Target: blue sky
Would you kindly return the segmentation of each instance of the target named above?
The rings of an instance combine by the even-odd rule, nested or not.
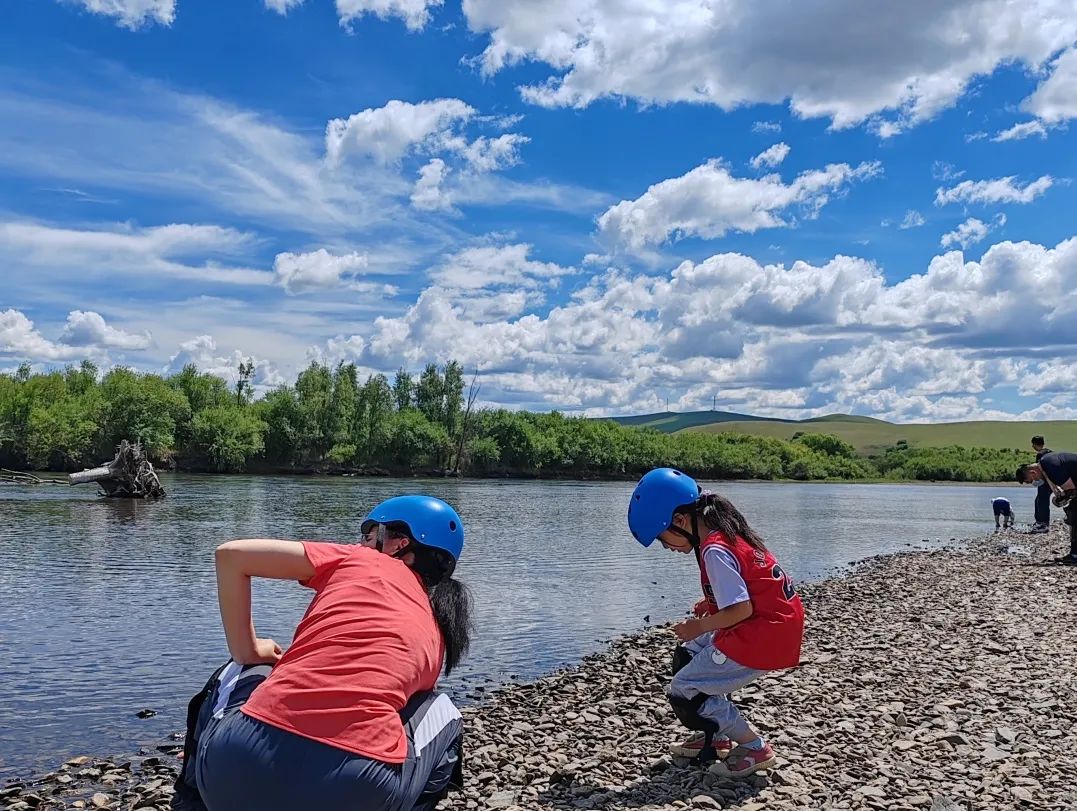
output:
[[[1059,0],[949,0],[868,13],[854,0],[792,7],[778,0],[641,4],[615,0],[243,0],[10,0],[0,32],[0,370],[28,361],[41,369],[82,359],[170,372],[190,361],[230,379],[240,358],[255,358],[260,387],[288,381],[308,362],[356,362],[366,374],[456,359],[482,376],[486,402],[594,415],[711,407],[793,418],[844,410],[908,421],[1001,417],[1077,417],[1076,139],[1069,120],[1077,116],[1077,7]]]

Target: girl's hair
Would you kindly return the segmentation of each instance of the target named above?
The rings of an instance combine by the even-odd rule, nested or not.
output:
[[[449,675],[466,653],[470,645],[473,630],[471,593],[466,585],[452,577],[456,564],[455,559],[444,550],[422,544],[412,539],[406,524],[391,522],[385,526],[389,534],[407,538],[410,542],[406,549],[414,554],[413,569],[426,587],[435,619],[445,644],[445,674]]]
[[[764,541],[751,527],[745,518],[729,499],[717,494],[704,492],[699,497],[695,503],[679,507],[674,514],[694,514],[709,530],[720,532],[732,541],[738,536],[755,549],[763,552],[767,551]]]

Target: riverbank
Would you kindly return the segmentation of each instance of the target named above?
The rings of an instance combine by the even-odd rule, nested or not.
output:
[[[769,737],[780,757],[778,768],[743,781],[715,780],[695,767],[676,764],[663,752],[682,735],[662,695],[674,638],[666,626],[615,641],[609,650],[534,683],[498,689],[482,706],[465,711],[469,729],[465,788],[444,805],[449,809],[624,809],[728,808],[750,811],[826,808],[912,810],[1073,809],[1077,804],[1077,569],[1042,564],[1065,546],[1061,523],[1045,536],[999,533],[942,551],[904,553],[865,560],[845,576],[802,588],[810,618],[802,666],[770,677],[735,695],[751,721]],[[1,809],[94,807],[166,808],[176,763],[167,744],[149,758],[103,761],[77,759],[49,776],[0,790]],[[1027,557],[1000,551],[1010,544],[1028,547]]]

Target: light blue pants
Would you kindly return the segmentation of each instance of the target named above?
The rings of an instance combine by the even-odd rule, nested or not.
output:
[[[728,658],[713,646],[709,632],[683,644],[692,655],[692,660],[674,675],[668,690],[670,696],[691,699],[701,694],[710,696],[700,708],[699,714],[719,725],[722,734],[734,739],[752,733],[751,729],[737,708],[726,696],[754,681],[767,672],[746,667]]]

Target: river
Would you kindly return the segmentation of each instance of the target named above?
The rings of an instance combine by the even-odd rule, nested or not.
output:
[[[654,547],[645,551],[626,534],[625,515],[631,483],[609,483],[363,479],[308,477],[163,475],[169,497],[155,504],[98,498],[92,487],[0,487],[0,777],[54,766],[71,756],[129,753],[183,727],[186,701],[227,656],[216,603],[212,552],[217,543],[236,537],[354,540],[362,514],[378,500],[404,492],[428,492],[454,503],[466,522],[466,548],[457,576],[471,584],[476,600],[478,633],[472,655],[446,685],[464,702],[475,688],[514,678],[529,679],[602,648],[605,639],[679,616],[699,597],[694,560]],[[1029,520],[1034,491],[1010,487],[765,483],[724,483],[713,486],[734,500],[797,580],[816,579],[860,558],[977,535],[993,527],[989,499],[1007,494],[1023,523]],[[255,586],[254,609],[258,632],[286,645],[311,593],[294,583],[260,582]],[[158,713],[145,721],[135,716],[144,707]]]

